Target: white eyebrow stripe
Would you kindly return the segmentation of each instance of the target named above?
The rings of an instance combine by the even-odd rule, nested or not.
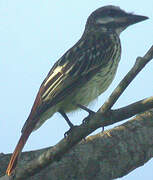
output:
[[[124,22],[125,20],[126,19],[122,17],[118,18],[120,17],[116,18],[110,17],[103,17],[105,18],[100,18],[96,20],[96,22],[102,24],[106,24],[112,22]]]
[[[96,20],[96,22],[102,24],[106,24],[110,22],[113,22],[115,18],[111,17],[103,17],[105,18],[100,18]]]

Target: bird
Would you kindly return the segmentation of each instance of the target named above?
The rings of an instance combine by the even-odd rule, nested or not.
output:
[[[117,6],[109,5],[97,9],[91,13],[86,22],[84,31],[81,37],[75,45],[67,51],[64,54],[53,66],[44,80],[41,85],[38,92],[30,113],[21,131],[21,136],[12,155],[6,171],[6,175],[10,176],[14,174],[20,154],[31,133],[36,130],[55,113],[58,112],[64,117],[71,129],[73,126],[66,113],[76,110],[79,108],[90,111],[87,107],[89,103],[93,101],[107,89],[114,79],[121,57],[121,49],[120,34],[129,26],[148,19],[148,17],[126,12]]]

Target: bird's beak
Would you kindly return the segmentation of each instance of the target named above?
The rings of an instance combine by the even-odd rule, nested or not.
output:
[[[148,17],[139,15],[129,14],[127,17],[127,24],[130,25],[143,21],[149,19]]]

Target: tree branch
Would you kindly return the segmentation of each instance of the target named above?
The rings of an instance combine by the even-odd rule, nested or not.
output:
[[[75,128],[69,136],[65,139],[63,139],[52,148],[48,149],[47,151],[43,153],[37,158],[25,165],[21,168],[17,168],[17,170],[15,174],[16,178],[14,179],[25,179],[33,175],[38,172],[40,172],[40,169],[43,169],[50,164],[61,159],[66,152],[67,152],[83,138],[85,137],[98,128],[102,126],[103,127],[114,123],[130,117],[138,113],[142,112],[148,108],[153,108],[153,98],[151,97],[147,99],[138,102],[117,110],[110,110],[110,109],[114,104],[126,88],[136,76],[153,57],[153,45],[148,52],[147,52],[143,58],[138,57],[134,66],[120,83],[110,96],[109,98],[104,104],[98,111],[95,115],[88,116],[85,121],[86,123],[81,124],[79,127]]]
[[[142,166],[146,162],[153,156],[153,143],[152,139],[153,135],[153,109],[138,116],[120,126],[93,136],[88,137],[86,141],[83,141],[70,150],[72,151],[65,154],[61,160],[50,165],[42,171],[33,177],[27,179],[32,180],[38,180],[43,179],[47,180],[54,179],[54,180],[59,179],[65,180],[70,179],[72,180],[77,179],[83,179],[81,180],[89,179],[93,179],[97,180],[100,179],[105,180],[118,178],[123,176],[127,174],[138,167]],[[22,153],[21,160],[19,164],[20,169],[25,168],[25,164],[28,164],[28,160],[29,161],[37,156],[47,149],[41,149],[43,150]],[[0,162],[7,166],[10,155],[0,155]],[[18,168],[16,179],[26,179]],[[54,147],[49,148],[54,150]],[[5,172],[3,168],[3,175]]]
[[[113,124],[120,121],[133,116],[133,115],[144,111],[148,108],[153,108],[153,97],[150,97],[132,104],[120,109],[108,111],[108,112],[104,114],[100,112],[96,113],[95,115],[89,116],[86,119],[86,123],[84,123],[77,127],[67,138],[62,140],[56,145],[55,146],[48,149],[41,154],[36,158],[23,166],[19,165],[16,172],[16,180],[25,179],[39,172],[50,164],[61,159],[66,152],[67,152],[75,145],[84,137],[85,137],[98,128],[101,127]]]
[[[126,88],[132,81],[136,76],[145,66],[153,57],[153,46],[152,46],[143,58],[138,57],[134,66],[119,84],[115,90],[113,92],[108,99],[98,111],[96,114],[88,116],[84,121],[85,123],[81,124],[80,126],[76,127],[68,137],[63,139],[53,147],[48,149],[37,158],[36,158],[23,166],[22,168],[17,168],[17,170],[15,174],[15,178],[16,180],[21,179],[25,179],[39,172],[50,164],[56,161],[59,161],[64,155],[67,152],[83,138],[85,137],[98,128],[106,126],[133,116],[134,115],[138,113],[144,112],[146,110],[153,108],[153,97],[148,98],[137,102],[123,108],[115,110],[110,110],[111,108],[115,103]]]

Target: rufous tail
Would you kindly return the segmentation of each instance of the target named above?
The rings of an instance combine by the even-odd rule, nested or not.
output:
[[[29,128],[25,130],[22,134],[14,151],[12,155],[6,171],[6,174],[9,176],[11,176],[17,165],[17,162],[20,154],[26,142],[32,131],[32,128]]]

